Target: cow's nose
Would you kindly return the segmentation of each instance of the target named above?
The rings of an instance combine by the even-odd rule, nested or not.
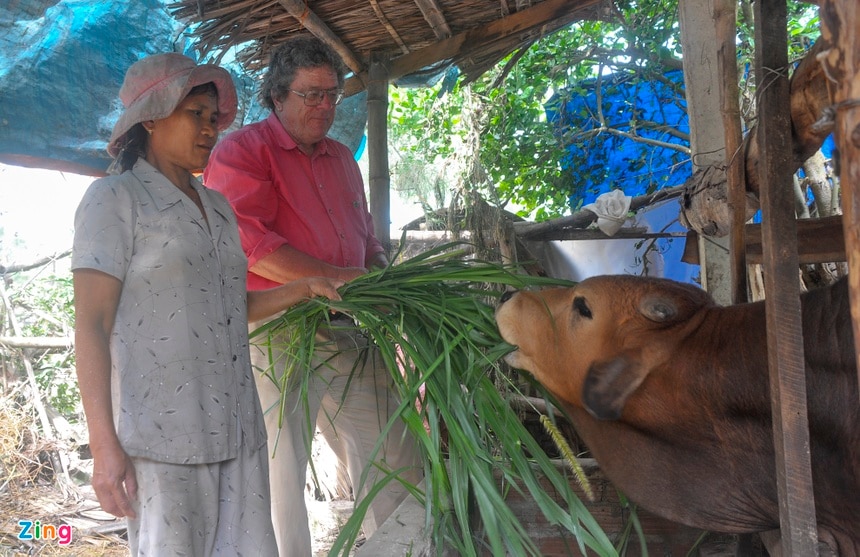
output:
[[[505,292],[504,292],[500,298],[500,304],[504,303],[510,299],[516,292],[516,290],[509,290]]]

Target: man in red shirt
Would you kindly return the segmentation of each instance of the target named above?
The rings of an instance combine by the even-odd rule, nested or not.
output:
[[[284,43],[274,51],[260,93],[261,101],[272,110],[268,118],[224,136],[212,153],[204,175],[204,184],[223,193],[236,211],[242,244],[249,260],[248,289],[265,289],[303,276],[325,276],[347,281],[388,263],[383,246],[374,235],[360,171],[348,147],[327,137],[343,94],[344,68],[336,53],[316,38],[302,37]],[[269,449],[274,453],[270,468],[273,521],[281,556],[307,557],[312,553],[304,494],[310,438],[314,425],[305,418],[314,419],[347,471],[357,501],[369,492],[377,469],[369,460],[382,429],[399,404],[390,387],[390,376],[378,355],[361,368],[366,338],[339,322],[337,328],[322,330],[315,353],[329,360],[312,372],[306,410],[296,389],[288,394],[281,428],[278,406],[282,392],[270,379],[257,375],[260,398],[266,415]],[[411,468],[402,478],[415,484],[421,477],[416,446],[399,419],[375,460],[387,469]],[[408,494],[395,480],[374,498],[362,527],[368,538]],[[270,367],[268,347],[252,346],[252,362],[262,370]],[[284,356],[274,352],[271,359],[282,371]],[[369,478],[361,485],[361,474],[370,465]],[[286,339],[272,339],[270,345],[273,350]]]

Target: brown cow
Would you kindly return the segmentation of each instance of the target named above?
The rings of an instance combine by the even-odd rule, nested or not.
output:
[[[601,276],[584,280],[575,287],[505,294],[495,316],[503,339],[519,348],[506,358],[513,367],[527,370],[557,398],[608,478],[641,507],[674,521],[702,529],[730,533],[763,532],[780,528],[766,348],[765,311],[763,302],[720,307],[700,288],[664,279],[624,276]],[[860,403],[846,279],[834,285],[804,294],[802,300],[813,482],[820,541],[842,556],[860,556]]]

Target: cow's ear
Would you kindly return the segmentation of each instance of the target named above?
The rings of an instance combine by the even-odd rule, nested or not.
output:
[[[582,391],[583,404],[587,411],[597,419],[606,420],[615,420],[620,418],[625,404],[628,398],[639,386],[645,377],[640,365],[634,363],[635,359],[623,355],[610,360],[592,364],[585,378]]]
[[[648,319],[655,322],[660,323],[671,321],[678,315],[678,308],[676,300],[671,297],[656,294],[645,296],[639,303],[638,309],[641,314]]]

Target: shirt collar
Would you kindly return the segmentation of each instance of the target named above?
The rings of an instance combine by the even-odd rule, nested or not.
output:
[[[159,211],[171,206],[182,201],[185,195],[159,171],[142,157],[139,157],[132,169],[132,172],[135,176],[146,188],[150,193],[155,204]],[[192,187],[201,195],[201,199],[203,199],[202,190],[204,189],[197,178],[193,174],[190,178]],[[203,201],[205,207],[207,201]]]

